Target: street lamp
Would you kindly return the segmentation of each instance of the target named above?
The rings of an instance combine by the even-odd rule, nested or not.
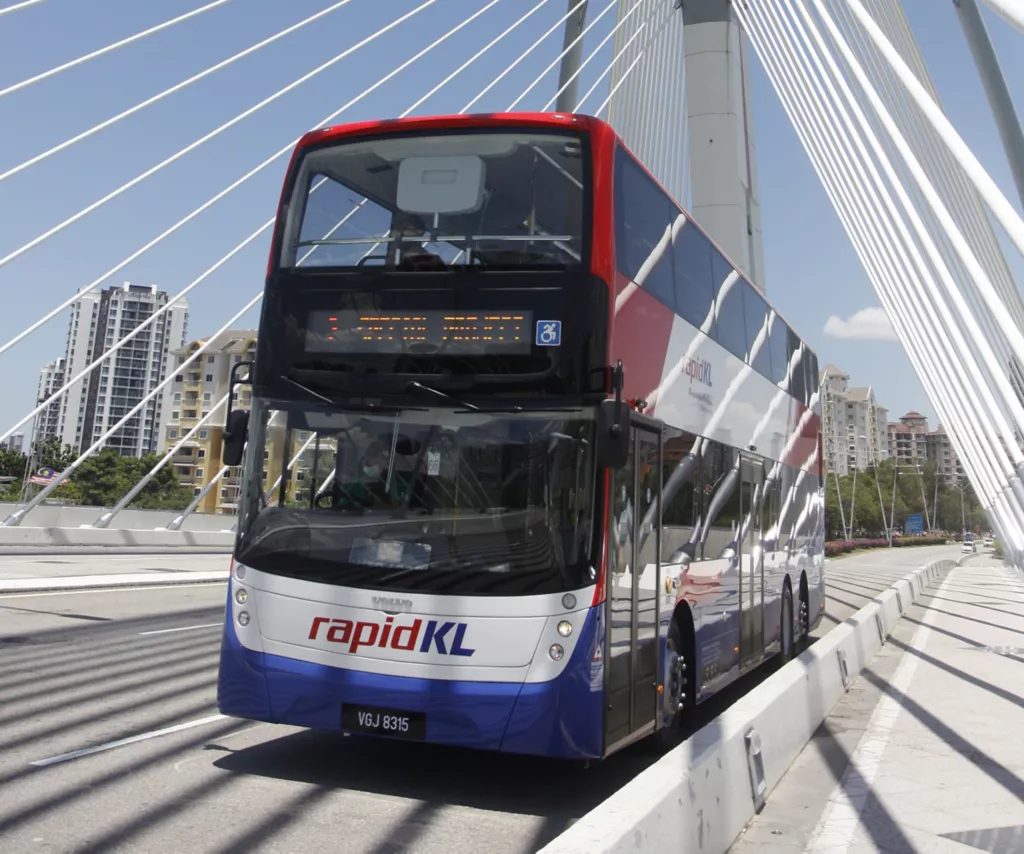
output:
[[[854,534],[855,529],[854,524],[854,517],[857,477],[859,469],[859,440],[863,440],[867,441],[867,437],[863,434],[856,436],[854,454],[855,458],[854,465],[854,470],[853,491],[851,497],[851,508],[850,529],[851,539]]]
[[[964,486],[959,485],[952,483],[948,484],[960,493],[960,497],[962,521],[962,538],[966,532],[966,521],[964,501]]]

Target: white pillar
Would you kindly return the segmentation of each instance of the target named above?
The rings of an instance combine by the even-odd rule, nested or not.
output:
[[[691,214],[733,262],[740,267],[760,290],[765,291],[765,275],[752,112],[752,94],[750,85],[751,55],[747,35],[741,31],[729,0],[686,0],[683,6],[686,94],[690,144]]]

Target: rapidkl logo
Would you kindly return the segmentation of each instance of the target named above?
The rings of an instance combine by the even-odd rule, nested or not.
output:
[[[691,382],[696,381],[712,388],[711,370],[712,366],[710,362],[704,359],[689,358],[684,367],[683,373],[689,377]]]
[[[308,636],[310,640],[324,639],[328,642],[349,647],[347,651],[354,654],[362,647],[386,648],[424,653],[435,651],[439,654],[468,657],[472,656],[476,650],[465,647],[465,636],[469,625],[460,622],[429,620],[424,627],[423,619],[415,619],[410,625],[394,624],[394,617],[388,616],[383,623],[315,617]],[[320,634],[323,627],[327,630]]]

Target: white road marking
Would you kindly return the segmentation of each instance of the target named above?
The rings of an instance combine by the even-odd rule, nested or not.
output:
[[[864,734],[853,753],[846,771],[831,793],[827,806],[805,849],[803,854],[846,854],[861,823],[861,815],[870,794],[890,736],[902,707],[901,702],[890,693],[883,693],[870,718]],[[931,633],[931,625],[937,617],[937,611],[926,609],[921,621],[890,683],[893,693],[901,697],[906,694],[920,661],[914,651],[923,651]],[[945,576],[935,595],[940,595],[956,572],[955,568]]]
[[[31,766],[44,767],[138,742],[226,719],[227,716],[218,714],[153,731],[91,747],[77,750],[56,756],[31,762]]]
[[[223,622],[218,622],[216,623],[199,625],[173,628],[169,629],[148,631],[137,633],[141,636],[150,635],[156,635],[166,633],[170,633],[223,626]]]

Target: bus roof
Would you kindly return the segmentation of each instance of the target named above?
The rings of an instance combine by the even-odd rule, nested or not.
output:
[[[531,127],[588,131],[597,126],[607,126],[604,122],[591,116],[561,113],[496,113],[424,116],[369,121],[337,125],[308,132],[300,140],[297,147],[301,148],[337,139],[381,133],[423,130],[441,130],[484,127]]]

